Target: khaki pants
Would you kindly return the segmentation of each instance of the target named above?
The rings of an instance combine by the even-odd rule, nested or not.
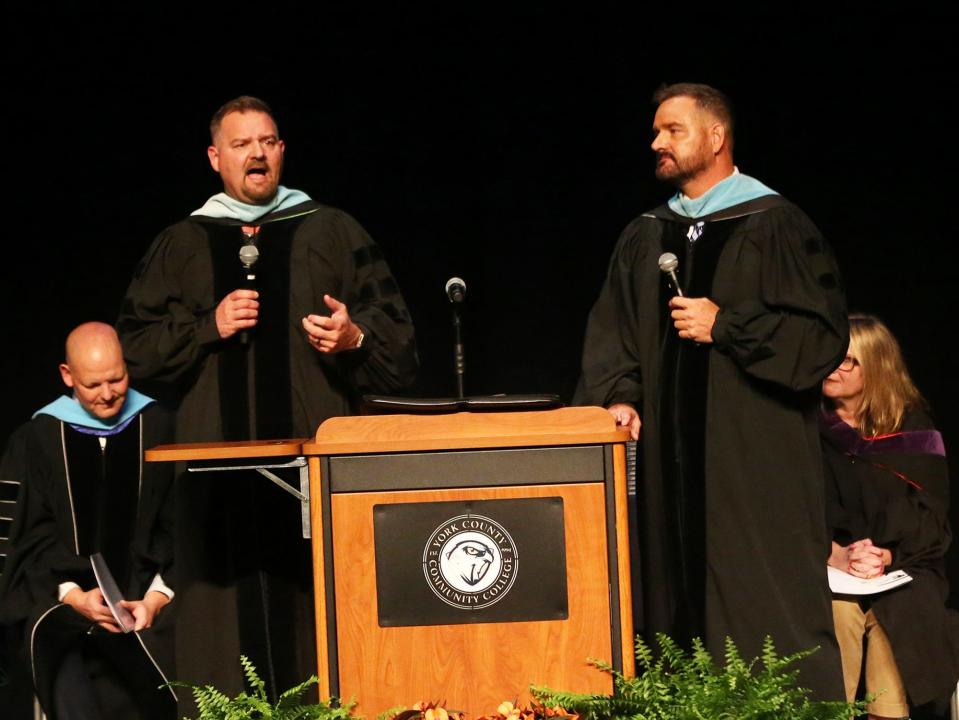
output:
[[[840,648],[847,701],[854,701],[861,674],[864,641],[869,641],[866,653],[866,692],[879,695],[867,708],[870,714],[890,718],[907,718],[909,713],[906,693],[887,637],[871,609],[864,613],[856,601],[833,599],[832,604],[836,636]]]

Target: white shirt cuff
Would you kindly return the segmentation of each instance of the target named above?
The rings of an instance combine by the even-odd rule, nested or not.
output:
[[[157,573],[147,590],[147,593],[154,591],[159,592],[167,596],[172,601],[175,595],[174,591],[165,584],[161,575]]]
[[[77,583],[67,581],[58,585],[58,602],[62,602],[64,597],[74,588],[81,588]]]

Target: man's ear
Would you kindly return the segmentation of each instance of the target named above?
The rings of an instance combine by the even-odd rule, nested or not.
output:
[[[75,384],[72,375],[72,373],[69,367],[66,363],[62,363],[59,365],[59,369],[61,376],[62,380],[67,387],[73,388]]]
[[[208,147],[208,158],[210,163],[212,167],[215,172],[219,172],[219,155],[217,150],[215,146],[212,145]]]
[[[726,129],[722,123],[713,123],[712,127],[709,130],[709,139],[712,144],[713,152],[714,155],[719,155],[726,143]]]
[[[726,144],[726,134],[724,125],[720,123],[714,123],[710,129],[710,137],[712,150],[715,155],[717,155],[722,151]]]

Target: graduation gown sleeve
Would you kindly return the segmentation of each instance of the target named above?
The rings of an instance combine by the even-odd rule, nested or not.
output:
[[[26,560],[33,556],[44,556],[55,550],[56,540],[48,503],[37,489],[26,482],[31,465],[30,423],[19,427],[9,438],[0,466],[0,478],[19,483],[15,520],[11,529],[7,550],[8,554],[0,582],[0,622],[14,624],[26,620],[37,599],[48,597],[41,588],[49,589],[52,579],[49,574],[49,565],[43,572]]]
[[[797,207],[786,205],[753,216],[748,241],[756,246],[759,261],[760,297],[741,300],[721,307],[713,328],[712,335],[717,349],[731,358],[742,371],[756,378],[770,381],[796,391],[812,389],[840,363],[848,346],[846,310],[837,267],[831,252],[817,229]]]
[[[415,376],[417,362],[412,321],[397,284],[380,249],[356,220],[343,211],[327,208],[309,219],[304,227],[313,261],[328,265],[332,275],[339,277],[339,293],[336,298],[347,304],[351,320],[361,328],[365,336],[361,350],[337,353],[336,359],[358,390],[370,392],[388,392],[398,390],[411,384]],[[319,305],[310,311],[315,314],[327,315],[331,312],[319,297]]]
[[[175,383],[200,366],[215,343],[220,340],[215,320],[216,302],[208,276],[203,271],[201,254],[205,245],[200,227],[196,223],[184,222],[163,231],[154,241],[136,269],[119,312],[117,330],[123,341],[124,355],[132,377]]]
[[[639,407],[643,401],[642,351],[637,329],[656,322],[655,318],[640,318],[642,312],[635,283],[635,269],[649,260],[649,245],[641,239],[640,228],[655,229],[655,225],[640,218],[628,225],[618,241],[608,268],[606,279],[599,296],[589,315],[582,358],[582,372],[573,402],[577,405],[598,405],[607,407],[616,403],[631,403]]]
[[[67,522],[59,525],[57,515],[67,509],[56,491],[56,474],[51,464],[38,422],[26,424],[20,439],[22,449],[10,446],[5,467],[16,474],[21,483],[18,505],[18,517],[11,534],[11,554],[5,578],[5,614],[10,622],[24,621],[39,607],[49,607],[57,602],[57,588],[60,583],[70,581],[83,585],[88,582],[89,564],[85,565],[65,535]],[[39,425],[51,425],[44,417]]]

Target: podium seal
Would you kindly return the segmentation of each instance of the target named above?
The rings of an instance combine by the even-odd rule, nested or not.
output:
[[[512,537],[500,523],[485,516],[466,514],[450,518],[438,526],[431,534],[425,545],[423,555],[423,569],[426,580],[433,593],[446,604],[464,610],[476,610],[491,606],[504,598],[512,587],[518,571],[518,553]]]

